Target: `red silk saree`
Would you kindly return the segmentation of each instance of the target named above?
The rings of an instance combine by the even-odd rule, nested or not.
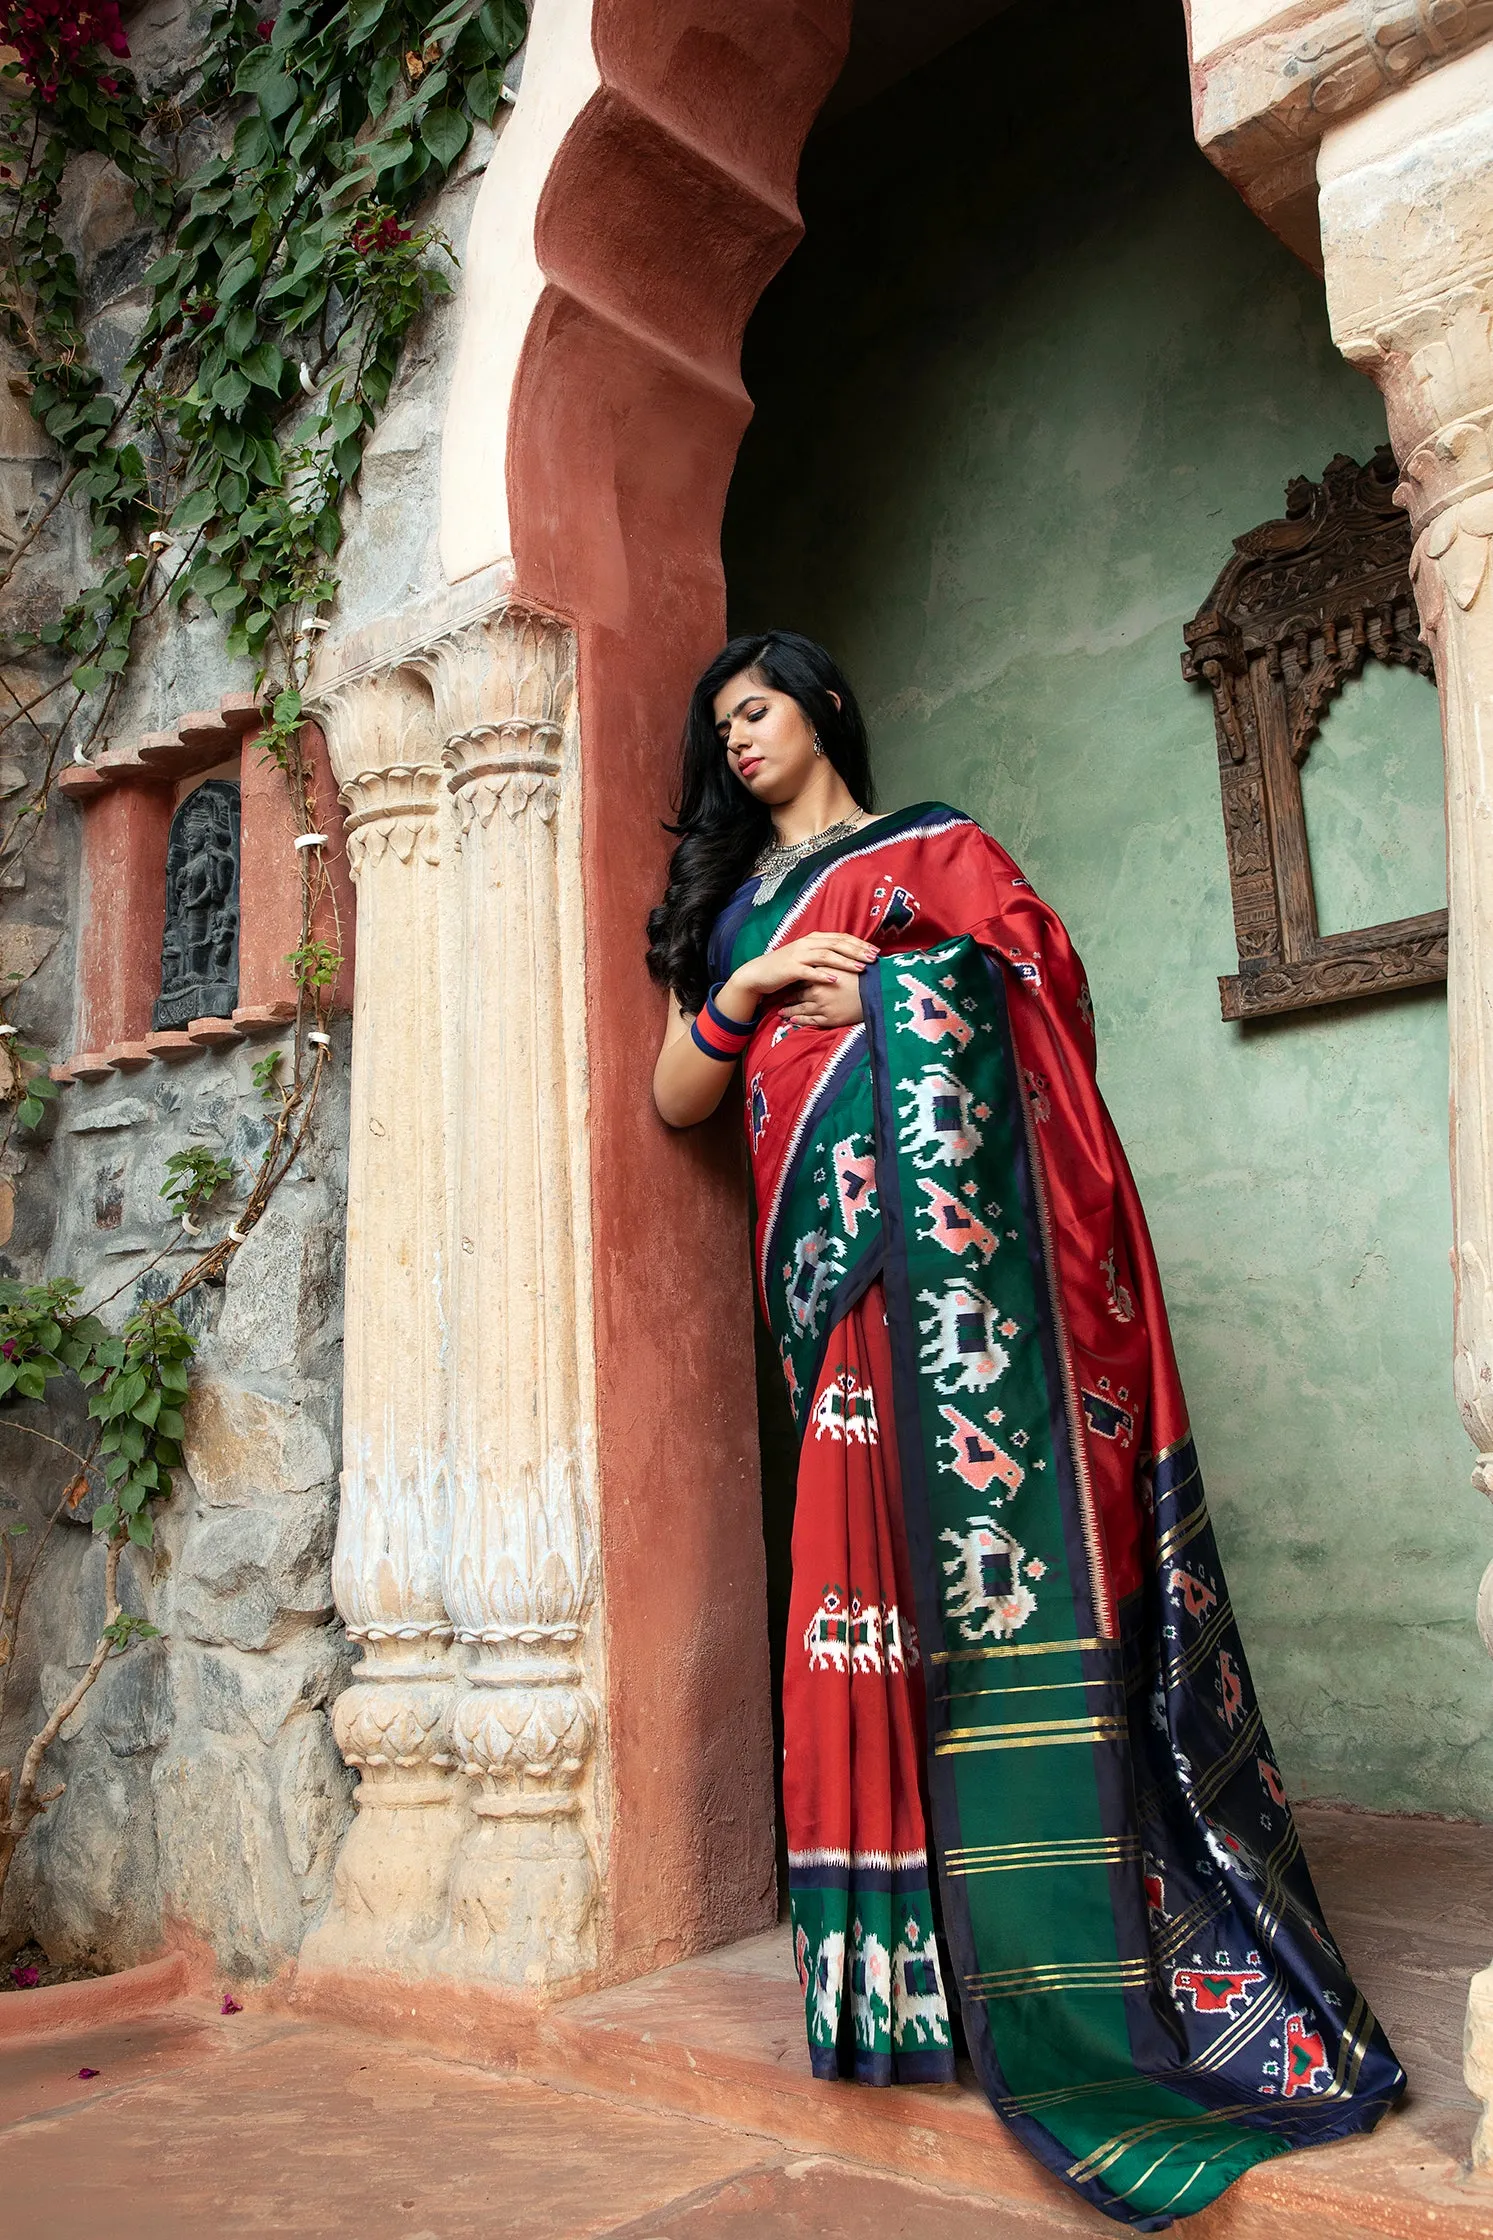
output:
[[[749,880],[721,913],[711,941],[711,979],[810,931],[850,931],[882,950],[862,982],[864,1023],[841,1031],[790,1027],[779,997],[763,1008],[742,1065],[755,1197],[754,1269],[801,1438],[784,1713],[791,1919],[814,2073],[886,2084],[951,2078],[957,2015],[979,2080],[1001,2118],[1075,2193],[1142,2232],[1203,2208],[1254,2161],[1373,2127],[1406,2080],[1323,1922],[1239,1641],[1205,1503],[1153,1254],[1133,1180],[1095,1082],[1092,1015],[1082,969],[1059,920],[973,820],[935,803],[883,817],[779,877]]]

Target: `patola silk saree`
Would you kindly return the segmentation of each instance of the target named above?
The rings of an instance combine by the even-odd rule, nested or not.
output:
[[[1203,2208],[1253,2162],[1370,2128],[1403,2091],[1404,2075],[1325,1927],[1253,1689],[1211,1530],[1150,1241],[1128,1166],[1097,1088],[1089,991],[1065,930],[994,841],[958,811],[927,804],[880,819],[779,876],[751,880],[730,900],[711,938],[711,978],[813,930],[857,933],[883,952],[862,981],[864,1023],[834,1031],[789,1026],[779,997],[763,1009],[742,1065],[755,1198],[754,1271],[801,1438],[784,1714],[792,1927],[814,2072],[877,2084],[951,2079],[957,2014],[982,2088],[1013,2133],[1084,2200],[1142,2232]]]

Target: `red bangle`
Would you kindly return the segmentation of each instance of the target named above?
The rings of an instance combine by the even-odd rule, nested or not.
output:
[[[755,1020],[739,1021],[722,1012],[713,1000],[723,981],[709,991],[705,1006],[692,1023],[691,1036],[697,1047],[708,1057],[723,1062],[731,1063],[742,1053],[755,1031]]]

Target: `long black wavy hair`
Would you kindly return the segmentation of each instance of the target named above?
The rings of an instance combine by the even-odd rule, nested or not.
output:
[[[688,1013],[702,1009],[708,989],[707,945],[715,917],[773,835],[771,814],[732,773],[715,726],[714,697],[733,676],[745,671],[795,700],[818,735],[825,753],[860,807],[871,809],[874,799],[866,728],[855,695],[837,664],[824,648],[799,633],[777,630],[732,639],[703,671],[692,692],[683,735],[674,822],[664,826],[677,837],[663,901],[649,914],[647,963],[652,979],[671,990]]]

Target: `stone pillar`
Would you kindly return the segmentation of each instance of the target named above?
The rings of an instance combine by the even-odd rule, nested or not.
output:
[[[1318,160],[1324,265],[1334,335],[1343,353],[1381,386],[1415,540],[1411,572],[1441,695],[1447,786],[1455,1395],[1477,1455],[1473,1483],[1493,1497],[1493,585],[1489,581],[1493,518],[1493,47],[1483,45],[1325,136]],[[1468,2016],[1466,2074],[1475,2093],[1493,2096],[1493,1968],[1474,1978]],[[1493,1655],[1493,1569],[1490,1564],[1479,1595],[1479,1627]],[[1485,2114],[1475,2146],[1476,2160],[1493,2165],[1493,2124]]]
[[[345,1759],[359,1771],[358,1815],[337,1863],[331,1911],[304,1947],[305,1960],[322,1965],[390,1966],[404,1973],[439,1965],[451,1856],[465,1820],[451,1729],[455,1674],[441,1574],[450,1514],[444,1324],[447,1301],[447,1201],[442,1067],[441,868],[449,827],[430,692],[416,670],[396,665],[340,680],[318,703],[347,817],[347,849],[357,891],[345,1328],[344,1465],[332,1580],[337,1607],[361,1654],[352,1684],[335,1703],[334,1732]]]
[[[502,608],[438,638],[417,659],[430,680],[461,837],[455,913],[462,979],[453,1076],[454,1186],[451,1312],[452,1519],[443,1589],[459,1642],[471,1651],[453,1720],[455,1749],[471,1787],[472,1816],[452,1873],[447,1967],[531,1990],[584,1975],[596,1962],[593,1761],[599,1709],[587,1676],[587,1637],[597,1592],[595,1493],[588,1430],[590,1301],[583,1242],[586,1231],[578,828],[573,745],[574,638],[551,620]]]

